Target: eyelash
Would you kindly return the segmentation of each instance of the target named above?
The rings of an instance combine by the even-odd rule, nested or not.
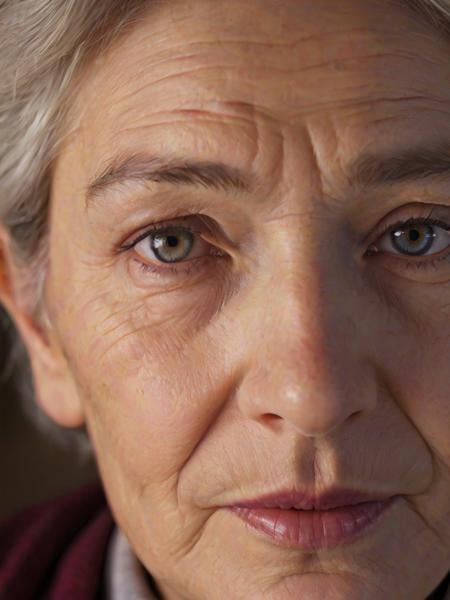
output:
[[[187,261],[182,261],[178,263],[173,263],[177,266],[158,267],[143,262],[135,257],[134,259],[140,269],[146,273],[151,273],[159,277],[172,276],[187,276],[203,268],[206,262],[209,262],[211,258],[228,258],[229,255],[217,249],[212,246],[211,253],[205,256]],[[378,235],[377,240],[385,235],[394,231],[414,225],[420,225],[437,226],[447,231],[450,231],[450,224],[438,219],[430,217],[415,217],[405,220],[400,220],[392,224],[386,225]],[[174,224],[169,221],[167,221],[162,224],[157,224],[151,225],[136,239],[129,243],[124,244],[120,246],[119,251],[125,251],[133,249],[138,243],[151,235],[170,228]],[[450,251],[436,259],[418,261],[416,260],[410,261],[402,259],[407,269],[413,269],[436,268],[441,261],[447,259],[450,255]],[[201,233],[197,228],[187,225],[183,225],[182,228],[194,235]],[[368,249],[367,256],[374,256],[378,254],[385,254],[385,252],[372,252]],[[177,221],[191,218],[196,215],[188,215],[179,217]],[[371,246],[375,245],[375,241]]]

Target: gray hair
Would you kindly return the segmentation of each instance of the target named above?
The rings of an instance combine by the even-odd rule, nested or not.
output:
[[[29,293],[32,297],[32,312],[37,315],[46,268],[46,231],[52,164],[56,157],[64,136],[64,124],[76,75],[92,54],[100,51],[113,41],[133,23],[142,11],[155,4],[155,0],[0,0],[0,218],[10,233],[13,252],[18,265],[26,269]],[[447,34],[450,30],[450,0],[396,0],[399,4],[407,5],[426,18],[439,30]],[[46,428],[56,427],[26,400],[26,405]],[[28,375],[20,378],[25,386],[23,396],[30,397],[30,373],[27,369]],[[26,361],[22,346],[21,361]],[[84,429],[81,437],[86,438]]]
[[[76,74],[95,52],[100,52],[120,36],[138,17],[141,12],[156,4],[155,0],[0,0],[0,221],[6,226],[11,238],[11,248],[18,267],[26,273],[26,294],[30,299],[30,311],[38,318],[46,269],[47,247],[47,222],[52,164],[67,133],[63,131]],[[77,446],[80,455],[88,457],[91,451],[85,428],[68,430],[58,427],[39,409],[33,399],[33,382],[29,361],[23,344],[5,313],[0,311],[1,336],[12,348],[3,369],[3,379],[12,377],[25,412],[39,427],[62,443]]]

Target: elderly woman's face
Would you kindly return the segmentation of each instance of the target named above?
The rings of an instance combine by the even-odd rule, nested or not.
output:
[[[450,545],[449,335],[450,331],[450,189],[445,149],[450,133],[449,43],[405,8],[377,0],[316,1],[200,0],[194,3],[169,2],[156,5],[82,75],[72,113],[79,119],[55,166],[51,202],[50,260],[45,297],[49,318],[67,363],[67,381],[75,381],[73,404],[86,421],[109,499],[118,522],[167,599],[424,598],[446,574]],[[352,531],[362,512],[288,513],[288,519],[267,514],[265,534],[226,506],[289,488],[318,496],[338,487],[397,499],[372,523],[351,537],[341,534],[346,523]]]

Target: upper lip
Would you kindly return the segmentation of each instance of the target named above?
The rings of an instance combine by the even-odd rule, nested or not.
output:
[[[351,489],[334,487],[317,494],[305,491],[291,490],[283,490],[273,493],[269,493],[254,499],[240,500],[233,503],[229,506],[249,508],[274,508],[308,510],[325,510],[353,505],[367,502],[384,500],[390,497],[390,494],[372,493]]]

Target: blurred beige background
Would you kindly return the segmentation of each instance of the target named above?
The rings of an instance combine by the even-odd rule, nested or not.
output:
[[[0,490],[0,520],[33,503],[74,488],[94,479],[97,471],[91,461],[83,464],[77,457],[74,450],[59,444],[48,435],[40,432],[29,416],[25,412],[14,388],[13,382],[2,377],[5,370],[10,343],[4,325],[5,315],[0,306],[0,471],[2,483]]]

